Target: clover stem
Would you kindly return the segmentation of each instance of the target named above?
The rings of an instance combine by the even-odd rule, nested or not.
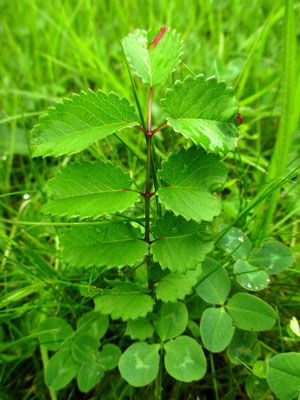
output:
[[[148,244],[150,241],[150,200],[151,178],[151,144],[152,140],[151,129],[151,123],[152,103],[153,87],[150,87],[149,101],[148,114],[148,131],[146,135],[147,143],[147,153],[146,176],[146,180],[145,203],[145,240]]]

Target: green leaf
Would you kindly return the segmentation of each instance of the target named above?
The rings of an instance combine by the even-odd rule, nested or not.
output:
[[[203,261],[207,253],[211,251],[213,247],[213,243],[208,241],[205,236],[207,235],[199,225],[193,221],[186,222],[183,217],[176,217],[170,213],[166,213],[162,219],[157,219],[152,229],[152,233],[156,239],[151,246],[151,251],[154,257],[154,261],[158,261],[163,269],[167,268],[173,272],[180,272],[184,273],[191,269],[196,269],[197,265]]]
[[[97,362],[106,370],[110,370],[116,367],[117,367],[119,359],[120,359],[122,353],[120,349],[117,345],[111,344],[107,344],[103,346],[103,348],[97,357]]]
[[[150,345],[144,342],[139,342],[129,346],[126,350],[122,355],[119,361],[119,368],[122,378],[126,380],[130,385],[136,387],[140,387],[145,386],[152,382],[156,377],[158,373],[159,369],[159,357],[158,352],[160,348],[159,344],[152,344]]]
[[[128,190],[132,183],[128,174],[126,174],[119,168],[110,163],[106,163],[99,161],[93,163],[86,161],[85,162],[73,163],[59,171],[54,178],[49,181],[49,194],[51,199],[42,207],[42,211],[53,216],[65,216],[69,218],[79,217],[80,219],[87,218],[97,218],[103,215],[123,211],[134,204],[140,197],[139,193]]]
[[[178,302],[176,303],[172,303],[162,304],[159,310],[157,318],[153,322],[154,327],[160,338],[164,341],[178,336],[184,332],[187,326],[188,320],[188,312],[186,306],[182,303]]]
[[[125,52],[131,67],[142,80],[145,83],[153,87],[159,85],[165,81],[169,74],[173,72],[180,60],[180,56],[182,53],[182,44],[176,31],[174,30],[167,29],[159,41],[156,46],[152,45],[148,48],[152,38],[150,34],[143,30],[137,30],[123,39],[123,44]]]
[[[92,336],[98,340],[104,336],[108,329],[109,325],[109,319],[106,315],[102,315],[102,314],[98,312],[93,311],[84,315],[78,320],[77,327],[77,333],[80,333],[80,335],[85,334]]]
[[[254,375],[250,375],[246,378],[245,383],[245,388],[249,399],[254,400],[261,400],[266,396],[266,392],[268,395],[269,389],[267,382],[263,379],[258,378]]]
[[[206,154],[204,150],[193,146],[186,150],[182,148],[177,152],[170,155],[167,161],[162,164],[162,169],[160,172],[160,178],[169,186],[160,187],[158,191],[158,195],[161,202],[165,204],[167,209],[171,209],[176,215],[181,215],[187,219],[192,219],[198,222],[202,220],[211,221],[215,216],[219,215],[222,209],[222,204],[220,200],[211,194],[212,191],[220,191],[226,179],[228,171],[224,164],[222,164],[214,154]]]
[[[47,386],[55,390],[59,390],[65,387],[76,376],[80,366],[80,364],[75,361],[72,356],[70,348],[64,348],[53,355],[49,361],[45,373],[45,381]]]
[[[196,291],[199,296],[206,302],[210,304],[215,304],[222,305],[226,300],[231,288],[231,283],[228,275],[226,270],[222,267],[218,267],[218,263],[213,259],[207,258],[202,265],[202,274],[199,280],[201,283],[196,287]]]
[[[90,391],[102,378],[104,375],[104,370],[101,365],[94,361],[90,361],[82,364],[79,370],[77,378],[78,387],[80,391],[86,393]]]
[[[170,115],[167,118],[168,124],[177,132],[182,134],[188,139],[192,140],[196,145],[200,145],[208,152],[219,152],[226,153],[235,149],[239,135],[238,129],[233,122],[238,111],[238,108],[233,89],[226,86],[225,81],[218,82],[216,78],[212,77],[205,79],[203,75],[199,75],[196,77],[189,76],[183,81],[176,81],[172,89],[167,89],[165,99],[162,100],[163,109]]]
[[[115,282],[115,288],[106,291],[104,295],[95,298],[95,309],[103,314],[111,314],[112,319],[122,318],[123,322],[129,319],[136,319],[139,317],[145,317],[147,313],[152,311],[154,303],[154,301],[149,295],[145,294],[144,289],[137,284],[126,282],[121,282],[117,284]]]
[[[43,345],[49,350],[55,351],[60,349],[66,339],[74,332],[72,328],[64,319],[56,317],[50,317],[41,322],[37,331],[41,332],[50,330],[54,330],[56,331],[41,333],[39,336],[40,345],[41,343]]]
[[[148,244],[142,240],[142,235],[139,229],[133,227],[129,223],[117,222],[102,222],[104,224],[84,226],[76,226],[66,230],[61,238],[62,256],[65,261],[71,265],[78,268],[83,266],[87,268],[93,266],[119,267],[120,268],[127,265],[131,266],[138,262],[142,261],[148,250]]]
[[[247,258],[251,250],[251,243],[247,236],[239,229],[232,227],[221,239],[218,246],[228,253],[235,252],[231,255],[236,259],[243,259]],[[223,230],[227,228],[227,226],[223,224],[219,227]]]
[[[234,334],[234,330],[232,324],[232,319],[227,313],[224,308],[209,308],[204,311],[201,319],[200,326],[200,331],[202,340],[204,345],[209,351],[214,352],[220,352],[224,350],[229,344]]]
[[[234,272],[236,275],[236,279],[239,284],[246,289],[250,291],[258,291],[263,289],[267,287],[267,286],[270,281],[270,279],[268,275],[265,271],[259,270],[255,267],[247,262],[243,260],[237,260],[234,266]]]
[[[236,365],[241,365],[242,363],[248,365],[253,365],[254,363],[260,355],[261,351],[260,343],[256,343],[257,339],[257,336],[255,332],[244,331],[236,328],[234,334],[226,353],[232,363]]]
[[[267,364],[265,361],[259,360],[253,364],[252,370],[254,375],[260,378],[265,379],[266,377]]]
[[[164,302],[176,302],[178,299],[183,300],[187,294],[192,293],[193,287],[196,284],[201,273],[201,267],[198,267],[196,271],[189,271],[185,274],[179,273],[180,272],[170,273],[167,275],[154,285],[155,289],[156,296],[158,300],[162,300]]]
[[[290,267],[293,263],[293,256],[291,251],[289,248],[278,242],[268,242],[264,243],[261,249],[253,249],[249,257],[249,263],[257,267],[264,268],[269,275],[281,273],[285,268]]]
[[[64,99],[62,103],[58,103],[53,107],[48,109],[48,113],[40,118],[40,123],[33,128],[32,135],[32,142],[37,145],[33,153],[33,157],[42,156],[44,157],[49,155],[58,156],[65,154],[69,155],[80,151],[86,148],[95,142],[123,129],[132,127],[138,123],[136,118],[134,109],[125,98],[121,98],[114,93],[106,94],[100,90],[96,92],[89,90],[87,92],[81,91],[81,94],[73,94],[71,99]]]
[[[168,373],[177,380],[185,382],[190,382],[201,379],[205,375],[207,366],[205,356],[201,347],[193,338],[186,336],[181,336],[172,341],[168,342],[163,346],[166,352],[165,357],[165,366]]]
[[[244,293],[237,293],[230,299],[227,305],[227,309],[232,319],[235,326],[241,329],[253,331],[262,331],[271,329],[274,325],[276,320],[276,314],[272,307],[262,300],[252,295]]]
[[[127,323],[127,327],[126,334],[128,334],[133,340],[137,340],[137,339],[142,341],[153,336],[154,330],[154,329],[150,321],[143,319],[138,319],[136,320],[129,320]]]
[[[77,336],[72,344],[72,355],[75,360],[80,363],[91,361],[96,359],[96,355],[99,347],[99,341],[94,337],[90,335],[86,334],[79,334],[81,335]]]
[[[268,364],[267,371],[267,380],[269,385],[272,390],[280,400],[290,400],[298,398],[300,391],[300,353],[291,352],[276,355],[272,357]]]

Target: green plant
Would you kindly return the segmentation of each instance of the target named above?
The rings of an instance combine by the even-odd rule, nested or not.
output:
[[[63,319],[52,317],[44,320],[39,326],[39,338],[42,346],[55,353],[48,362],[45,373],[46,384],[54,391],[63,388],[75,377],[81,392],[88,392],[100,381],[105,372],[118,366],[122,377],[133,387],[146,386],[155,380],[154,398],[161,398],[163,366],[169,375],[183,383],[201,379],[207,371],[206,357],[199,342],[211,353],[217,353],[226,349],[233,362],[244,362],[239,352],[245,331],[250,339],[247,348],[251,366],[261,354],[254,331],[264,331],[272,328],[276,320],[276,311],[264,301],[245,291],[260,291],[268,285],[269,275],[280,272],[294,262],[290,250],[278,242],[265,242],[261,249],[255,249],[245,234],[232,227],[218,227],[213,221],[222,211],[221,193],[227,178],[228,169],[220,159],[235,150],[240,136],[236,121],[238,106],[232,89],[216,79],[190,75],[175,82],[172,88],[167,90],[161,104],[167,122],[153,130],[152,121],[152,98],[156,87],[164,83],[180,62],[182,43],[177,33],[163,27],[160,33],[139,31],[126,37],[122,44],[130,66],[149,88],[148,127],[143,126],[143,117],[135,88],[134,93],[140,115],[141,126],[129,101],[113,93],[87,91],[75,95],[50,109],[33,130],[32,139],[35,146],[33,156],[49,156],[72,155],[121,130],[135,128],[146,137],[145,191],[119,167],[109,162],[78,160],[61,169],[49,183],[49,201],[41,210],[52,217],[63,217],[75,221],[68,224],[72,227],[63,230],[60,240],[61,258],[73,268],[91,268],[91,280],[96,266],[101,276],[95,287],[83,293],[94,300],[95,309],[79,318],[76,331]],[[159,170],[152,140],[155,134],[169,128],[180,134],[192,145],[175,150],[162,164]],[[110,343],[100,344],[100,338],[104,341],[109,324],[108,314],[114,320],[120,319],[128,324],[126,332],[135,343],[121,346]],[[232,258],[236,260],[232,272],[224,268]],[[217,262],[209,256],[221,255],[223,261]],[[238,285],[232,286],[229,274],[235,277]],[[155,208],[150,202],[153,198],[157,199]],[[268,380],[273,382],[271,367]]]

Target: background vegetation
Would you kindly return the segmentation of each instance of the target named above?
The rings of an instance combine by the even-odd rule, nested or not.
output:
[[[261,296],[278,311],[278,326],[260,338],[263,354],[299,350],[299,343],[289,336],[286,327],[299,310],[300,295],[297,286],[299,274],[299,181],[296,177],[300,137],[298,124],[300,85],[294,73],[300,66],[293,47],[295,36],[289,31],[290,23],[284,24],[284,4],[280,1],[258,0],[254,2],[239,0],[226,1],[190,0],[157,1],[151,0],[129,1],[56,0],[49,2],[38,0],[4,0],[0,4],[0,256],[2,290],[0,296],[0,342],[3,350],[0,359],[0,399],[47,399],[42,369],[47,363],[47,354],[40,349],[35,333],[40,320],[51,315],[64,316],[73,325],[80,316],[91,308],[91,300],[83,295],[86,288],[98,280],[97,272],[70,270],[57,257],[59,227],[38,212],[44,201],[48,180],[58,168],[78,156],[64,157],[59,159],[30,159],[29,133],[41,113],[53,102],[80,90],[101,88],[105,92],[112,90],[127,97],[134,104],[130,80],[124,64],[119,39],[135,29],[167,25],[177,29],[185,42],[183,61],[180,72],[168,80],[169,87],[174,79],[184,77],[187,73],[186,62],[195,74],[215,75],[235,86],[244,122],[241,127],[243,138],[239,142],[239,152],[226,158],[226,163],[230,170],[230,180],[224,196],[225,211],[216,223],[231,223],[250,205],[255,205],[236,223],[256,242],[271,237],[292,247],[295,258],[294,266],[275,278]],[[164,389],[174,399],[214,398],[217,389],[221,399],[249,398],[244,382],[251,372],[243,366],[233,366],[224,354],[214,356],[215,372],[211,369],[204,379],[193,384],[178,384],[169,377]],[[126,165],[137,182],[144,183],[145,142],[143,136],[129,130],[120,135],[126,146],[126,150],[115,137],[110,137],[85,151],[85,159],[110,159],[118,165]],[[92,398],[117,399],[146,398],[145,389],[132,392],[116,371],[105,378],[92,395],[82,395],[71,385],[59,394],[61,399]],[[167,129],[154,136],[159,161],[164,160],[169,151],[184,140]],[[275,178],[282,188],[279,202],[273,200],[272,214],[263,221],[268,197],[257,203],[252,201]],[[158,104],[164,89],[155,91],[153,107],[153,123],[157,127],[164,121]],[[143,109],[147,109],[146,87],[139,85],[138,90]],[[269,168],[277,136],[281,138],[273,168]],[[110,331],[111,341],[120,330],[125,332],[126,326],[113,324],[116,331]],[[259,399],[271,399],[269,388],[262,388]],[[297,1],[294,7],[298,28],[300,5]],[[290,173],[289,179],[282,185],[282,178]]]

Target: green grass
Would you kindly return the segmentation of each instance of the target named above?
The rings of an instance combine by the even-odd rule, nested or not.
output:
[[[0,399],[47,399],[47,390],[44,383],[43,368],[47,362],[47,352],[40,348],[34,334],[40,320],[50,315],[64,316],[73,325],[82,314],[91,309],[91,300],[80,293],[99,280],[99,272],[71,270],[58,258],[58,232],[62,222],[49,220],[38,211],[46,198],[47,181],[58,168],[79,156],[63,157],[59,160],[30,158],[29,133],[41,113],[56,100],[87,88],[116,91],[130,99],[133,104],[139,99],[142,111],[147,109],[147,89],[134,77],[137,95],[133,95],[131,78],[124,63],[119,39],[136,28],[149,28],[166,24],[178,30],[185,41],[183,65],[168,81],[169,87],[175,79],[188,75],[187,64],[195,74],[215,75],[236,87],[244,122],[241,126],[243,137],[239,143],[239,154],[229,155],[225,161],[230,170],[230,181],[224,197],[225,211],[216,224],[223,222],[240,227],[258,242],[271,237],[292,247],[295,257],[295,267],[274,278],[263,296],[270,304],[278,308],[280,323],[273,331],[260,336],[264,352],[299,351],[299,343],[287,339],[286,325],[299,308],[300,297],[296,287],[300,272],[299,263],[299,180],[297,176],[299,144],[299,79],[295,84],[290,69],[292,64],[300,65],[295,55],[290,0],[289,17],[284,19],[284,3],[259,0],[250,4],[246,0],[220,1],[177,0],[170,2],[149,0],[131,1],[56,0],[47,2],[39,0],[1,1],[0,9],[0,261],[2,290],[0,294],[0,347],[3,351],[0,357]],[[225,399],[246,398],[245,380],[249,374],[247,368],[226,363],[223,355],[218,354],[209,360],[211,366],[204,380],[191,384],[177,383],[170,378],[163,377],[165,393],[172,399],[216,398]],[[90,147],[83,156],[87,159],[109,159],[118,165],[125,165],[141,188],[144,184],[144,165],[146,146],[143,136],[130,130]],[[144,399],[151,395],[147,389],[130,389],[116,371],[101,383],[93,397],[83,397],[73,385],[59,393],[58,399],[96,398],[111,399]],[[158,166],[166,157],[167,151],[183,143],[182,138],[166,130],[154,136]],[[163,88],[154,92],[153,113],[154,128],[162,124],[158,101],[163,95]],[[272,209],[262,230],[260,217],[264,214],[271,195]],[[120,330],[125,332],[126,325],[114,325],[108,340],[112,343]],[[300,6],[297,1],[293,10],[298,23]],[[278,144],[272,162],[276,167],[269,169],[276,139]],[[123,336],[120,345],[128,343],[128,337]],[[294,96],[296,104],[291,106],[289,98]]]

